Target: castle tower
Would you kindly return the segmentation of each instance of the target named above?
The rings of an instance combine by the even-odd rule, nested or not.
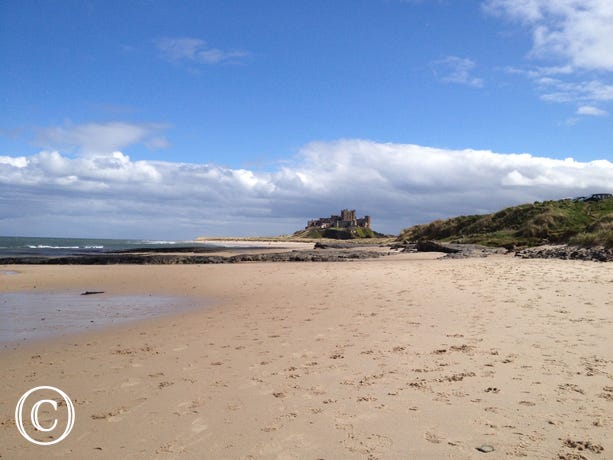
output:
[[[342,210],[341,211],[341,217],[342,221],[347,222],[351,222],[356,220],[356,210],[352,210],[344,209]]]

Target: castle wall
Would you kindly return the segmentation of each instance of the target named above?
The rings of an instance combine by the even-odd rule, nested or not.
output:
[[[321,218],[308,221],[306,228],[324,228],[337,227],[346,228],[357,227],[370,228],[371,222],[370,216],[366,216],[363,218],[356,218],[356,210],[342,209],[340,215],[332,215],[328,218]]]

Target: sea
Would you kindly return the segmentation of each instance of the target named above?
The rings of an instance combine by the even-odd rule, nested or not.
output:
[[[202,246],[214,249],[217,245],[195,241],[151,240],[139,239],[105,239],[38,237],[4,236],[0,236],[0,257],[54,256],[102,253],[112,251],[135,249],[141,248],[192,247]]]

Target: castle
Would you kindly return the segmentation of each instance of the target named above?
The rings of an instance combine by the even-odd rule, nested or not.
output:
[[[328,218],[321,218],[313,220],[309,220],[307,223],[306,229],[311,228],[322,228],[322,229],[335,227],[336,228],[351,228],[355,227],[370,228],[371,224],[371,216],[365,216],[362,218],[356,218],[356,211],[354,210],[342,209],[340,215],[332,215]]]

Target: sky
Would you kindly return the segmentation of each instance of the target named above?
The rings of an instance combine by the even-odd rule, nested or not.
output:
[[[374,230],[395,235],[407,226],[458,215],[485,213],[521,203],[613,191],[613,3],[609,0],[420,0],[202,1],[104,0],[27,1],[0,0],[0,235],[180,239],[202,236],[284,235],[304,227],[308,219],[338,214],[342,208],[356,209],[358,216],[371,215]]]

